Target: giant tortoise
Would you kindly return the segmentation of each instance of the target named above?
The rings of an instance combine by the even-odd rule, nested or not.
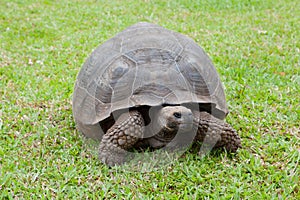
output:
[[[148,148],[153,150],[168,147],[186,146],[195,142],[202,142],[211,147],[225,149],[230,152],[236,152],[241,145],[240,138],[234,129],[227,123],[223,121],[228,113],[223,87],[216,70],[206,53],[191,38],[150,23],[141,22],[129,27],[104,43],[94,50],[79,72],[75,86],[73,98],[73,113],[77,127],[86,137],[100,141],[99,152],[99,157],[102,162],[111,165],[121,164],[125,161],[126,153],[132,149],[142,150]]]

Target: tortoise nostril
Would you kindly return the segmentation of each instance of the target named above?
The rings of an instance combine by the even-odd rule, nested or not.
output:
[[[175,112],[174,111],[173,116],[177,118],[181,118],[181,116],[182,116],[180,112]]]

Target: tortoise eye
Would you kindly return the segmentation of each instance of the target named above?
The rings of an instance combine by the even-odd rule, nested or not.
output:
[[[175,112],[174,111],[173,116],[177,118],[181,118],[181,113],[177,112]]]

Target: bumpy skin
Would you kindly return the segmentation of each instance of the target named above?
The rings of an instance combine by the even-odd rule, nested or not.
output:
[[[110,166],[122,164],[125,160],[127,149],[131,148],[138,140],[138,139],[142,137],[144,129],[144,121],[142,115],[137,111],[130,111],[132,112],[122,114],[118,119],[115,124],[111,127],[103,137],[100,144],[99,149],[99,159],[104,163]]]
[[[203,152],[199,152],[202,153],[206,153],[205,151],[207,151],[213,148],[224,148],[229,152],[236,152],[238,148],[241,148],[241,141],[239,136],[235,130],[227,123],[219,119],[214,117],[208,113],[206,112],[193,111],[194,117],[194,123],[199,126],[198,127],[197,134],[195,138],[195,141],[199,141],[204,143],[203,144],[202,148]]]
[[[168,120],[162,125],[155,122],[154,126],[161,126],[162,128],[157,134],[149,138],[143,138],[144,128],[144,121],[141,113],[135,110],[122,114],[116,122],[107,132],[103,137],[99,149],[99,157],[102,162],[110,166],[119,165],[125,162],[126,153],[128,149],[135,148],[145,148],[143,147],[161,148],[169,144],[169,142],[180,142],[187,139],[187,144],[198,141],[203,142],[199,154],[205,154],[214,148],[224,148],[230,152],[236,152],[238,148],[241,148],[241,142],[240,138],[234,129],[227,123],[214,117],[210,114],[206,112],[192,111],[182,106],[178,106],[173,108],[174,112],[172,113],[172,107],[168,108],[170,109],[162,108],[163,113],[159,111],[158,116]],[[173,117],[175,112],[178,113],[178,110],[182,112],[183,117],[179,118]],[[189,117],[192,113],[193,118],[190,121]],[[192,121],[194,129],[189,125]],[[179,136],[179,139],[172,140],[172,139]],[[192,132],[195,132],[195,135],[191,135]],[[174,124],[178,124],[175,127]]]

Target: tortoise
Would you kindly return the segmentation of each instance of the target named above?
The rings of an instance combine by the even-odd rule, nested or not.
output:
[[[85,62],[77,77],[73,97],[73,115],[78,129],[86,137],[100,141],[98,158],[104,163],[111,166],[125,163],[126,152],[132,149],[141,149],[150,148],[154,150],[168,147],[176,147],[196,142],[202,142],[214,148],[220,148],[235,153],[241,146],[241,140],[237,133],[224,119],[228,113],[224,90],[218,74],[210,59],[203,49],[190,38],[184,35],[164,28],[158,25],[144,22],[139,22],[122,31],[95,49]]]

